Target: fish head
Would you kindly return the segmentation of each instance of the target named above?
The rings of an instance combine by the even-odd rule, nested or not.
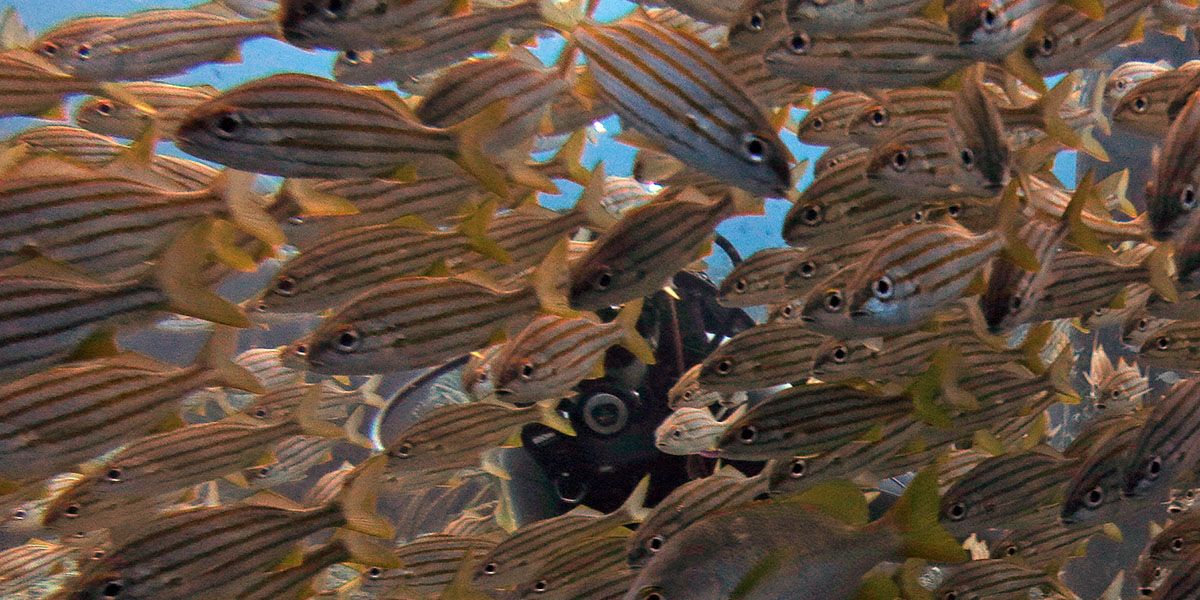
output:
[[[831,230],[835,227],[835,223],[841,220],[842,212],[836,208],[826,206],[817,199],[806,199],[801,197],[800,201],[793,205],[785,217],[783,228],[785,239],[792,245],[802,244],[820,237],[830,235]]]
[[[366,46],[380,34],[375,30],[386,26],[382,17],[387,13],[390,5],[395,4],[392,0],[284,0],[280,2],[279,15],[280,27],[286,42],[304,49],[324,49],[347,50]]]
[[[1117,101],[1112,113],[1112,122],[1116,125],[1121,126],[1123,130],[1150,133],[1158,131],[1165,134],[1165,129],[1168,124],[1165,114],[1166,110],[1166,100],[1161,93],[1152,93],[1153,80],[1146,80],[1132,87]]]
[[[1137,358],[1139,363],[1165,369],[1178,369],[1189,370],[1194,369],[1200,356],[1200,347],[1195,340],[1186,335],[1181,335],[1176,327],[1165,326],[1144,336],[1145,340],[1139,348]]]
[[[899,130],[872,149],[866,168],[866,176],[891,192],[920,199],[937,200],[958,196],[992,198],[998,195],[1008,181],[1005,165],[996,165],[989,155],[991,150],[982,144],[972,144],[953,127],[946,123],[934,121],[918,121]],[[931,137],[929,131],[942,132]]]
[[[850,119],[847,130],[850,139],[861,145],[869,145],[878,140],[893,134],[896,129],[895,123],[887,106],[882,103],[875,103],[867,106]]]
[[[721,394],[705,390],[699,380],[703,364],[697,364],[692,367],[679,378],[668,392],[668,407],[674,410],[684,407],[700,408],[708,406],[721,399]]]
[[[923,312],[918,305],[922,303],[922,295],[917,282],[899,270],[889,270],[865,269],[854,282],[846,288],[849,292],[845,301],[845,313],[849,321],[860,329],[859,333],[902,329],[913,324],[918,319],[917,312]]]
[[[1151,235],[1155,240],[1164,241],[1171,240],[1190,220],[1200,200],[1197,187],[1198,181],[1186,176],[1180,177],[1172,170],[1159,170],[1147,184],[1146,192],[1147,212],[1150,223]]]
[[[838,278],[844,272],[839,272],[826,281],[814,287],[808,295],[797,303],[801,304],[800,321],[814,331],[837,337],[846,334],[852,325],[847,307],[848,303],[847,290],[843,279]]]
[[[624,290],[635,285],[640,285],[647,275],[647,270],[637,265],[622,265],[615,261],[606,260],[602,257],[596,256],[579,261],[571,267],[571,279],[569,300],[572,307],[588,310],[601,308],[619,304],[626,300],[627,295]]]
[[[494,376],[494,362],[502,345],[496,344],[477,352],[472,352],[462,372],[462,389],[474,398],[481,399],[491,395],[495,389]]]
[[[769,415],[759,415],[749,411],[725,425],[714,445],[720,457],[730,460],[737,460],[741,457],[761,456],[772,446],[789,437],[790,433],[785,425],[778,419]]]
[[[289,261],[258,296],[247,304],[253,312],[265,315],[298,312],[309,312],[311,307],[292,307],[298,304],[296,299],[303,300],[320,294],[320,284],[336,277],[336,273],[326,271],[310,274],[295,268],[300,261]]]
[[[126,103],[102,97],[92,97],[87,99],[78,106],[74,113],[75,122],[81,127],[94,133],[120,137],[135,137],[151,123],[152,116]]]
[[[69,590],[54,597],[66,600],[118,600],[151,597],[155,594],[147,594],[148,590],[139,590],[140,586],[131,583],[131,578],[127,578],[114,564],[114,560],[102,558],[99,563],[94,563],[69,586]]]
[[[794,27],[790,34],[781,36],[764,53],[764,62],[769,72],[779,76],[790,75],[799,79],[801,74],[811,73],[835,67],[839,56],[844,55],[848,49],[848,45],[833,38],[818,38],[815,33],[802,28]],[[840,138],[845,134],[843,130],[838,132]],[[826,123],[826,129],[831,124]]]
[[[748,51],[764,51],[779,36],[791,30],[782,2],[747,2],[730,27],[728,38],[731,47]]]
[[[396,370],[402,363],[400,349],[383,342],[362,324],[349,320],[326,320],[312,333],[288,345],[282,354],[284,365],[290,368],[328,374],[374,374]]]
[[[720,598],[728,598],[736,583],[737,576],[722,572],[709,561],[704,560],[707,544],[693,535],[677,534],[666,540],[640,571],[623,600],[716,600]]]
[[[559,371],[550,362],[547,353],[537,351],[535,347],[522,344],[510,348],[506,347],[493,370],[494,393],[498,399],[504,402],[521,405],[526,405],[551,396],[561,391],[561,386],[556,383],[557,377],[553,376]]]
[[[236,101],[236,96],[219,97],[196,106],[181,122],[175,134],[175,141],[180,148],[192,155],[217,162],[227,161],[229,156],[243,154],[253,155],[262,151],[273,139],[268,128],[263,126],[262,115],[240,108]],[[253,165],[247,164],[247,169]]]
[[[866,362],[879,354],[878,346],[873,350],[870,345],[854,340],[842,340],[831,338],[824,341],[817,351],[812,371],[813,376],[824,381],[834,381],[860,373]]]
[[[726,382],[741,380],[754,375],[759,369],[761,365],[757,360],[747,358],[738,352],[736,345],[725,344],[710,354],[700,366],[698,381],[699,386],[720,386]]]
[[[678,455],[701,454],[715,450],[716,442],[725,426],[714,418],[708,408],[685,408],[678,409],[670,415],[655,429],[655,446],[661,451],[667,454]]]
[[[1098,465],[1085,463],[1069,485],[1061,506],[1060,518],[1068,525],[1079,523],[1099,523],[1113,516],[1121,505],[1121,484],[1120,467],[1114,463],[1123,457],[1117,455],[1107,460],[1114,461],[1110,468],[1093,468]]]

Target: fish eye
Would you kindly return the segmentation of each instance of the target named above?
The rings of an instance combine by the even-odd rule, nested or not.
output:
[[[123,471],[119,468],[111,468],[106,472],[105,477],[107,481],[114,482],[120,482],[123,477]]]
[[[1155,343],[1157,348],[1160,350],[1167,350],[1170,345],[1170,341],[1168,337],[1164,336],[1161,336],[1157,338]]]
[[[295,294],[297,282],[293,277],[287,276],[282,276],[278,278],[273,289],[278,294],[289,298]]]
[[[1195,188],[1190,184],[1184,188],[1180,196],[1180,204],[1182,208],[1189,211],[1195,208],[1196,204],[1196,195]]]
[[[336,339],[335,345],[336,349],[342,352],[353,352],[359,347],[361,340],[361,334],[355,329],[351,328],[347,328],[340,331]]]
[[[270,475],[271,471],[270,467],[265,466],[260,468],[256,472],[256,476],[261,477],[259,478],[264,478]]]
[[[76,504],[72,504],[67,506],[64,510],[64,516],[71,518],[77,518],[81,511],[80,505]]]
[[[739,293],[745,292],[748,286],[747,282],[744,278],[740,278],[734,282],[734,290]]]
[[[956,592],[952,591],[948,591],[942,595],[941,600],[957,600],[958,597]]]
[[[498,565],[494,562],[490,562],[483,566],[482,572],[487,575],[495,575],[498,570]]]
[[[780,316],[786,319],[793,317],[794,309],[791,303],[783,306],[780,310]]]
[[[88,45],[84,44],[77,47],[76,52],[78,57],[85,60],[90,59],[92,48]]]
[[[1124,91],[1127,86],[1126,80],[1122,78],[1123,79],[1118,79],[1115,83],[1115,88],[1119,91]]]
[[[1147,587],[1140,587],[1138,591],[1141,596],[1149,597],[1153,595],[1154,591],[1153,588]]]
[[[96,104],[96,112],[104,116],[108,116],[112,114],[114,107],[112,103],[108,101],[101,101]]]
[[[382,569],[378,567],[371,567],[367,573],[368,578],[373,579],[378,579],[382,574]]]
[[[728,374],[732,371],[733,367],[732,361],[728,359],[725,359],[718,362],[715,369],[717,373],[723,375]]]
[[[816,271],[816,265],[811,261],[806,261],[800,265],[799,272],[802,277],[807,278],[812,278]]]
[[[1181,552],[1184,547],[1184,541],[1182,537],[1176,537],[1171,540],[1170,548],[1172,552],[1177,553]]]
[[[1133,111],[1140,114],[1145,113],[1149,107],[1149,103],[1148,99],[1144,96],[1138,96],[1133,100],[1132,107]]]
[[[94,560],[100,560],[106,555],[106,551],[102,549],[97,549],[92,552],[91,557]]]
[[[657,552],[662,549],[666,539],[660,534],[647,539],[646,547],[652,552]]]
[[[117,580],[111,580],[106,582],[103,588],[102,593],[104,598],[118,598],[123,590],[123,586],[121,582]]]
[[[394,448],[390,453],[391,456],[402,459],[409,458],[413,449],[413,444],[409,442],[403,442]]]
[[[682,396],[684,400],[689,400],[694,396],[695,392],[694,390],[686,390],[682,395]]]
[[[1014,545],[1008,545],[1004,550],[1005,556],[1011,557],[1016,555],[1019,549]]]
[[[1143,331],[1147,328],[1148,324],[1148,320],[1144,318],[1138,320],[1138,322],[1136,326],[1138,330]]]
[[[823,129],[825,125],[824,119],[820,117],[816,117],[812,119],[810,126],[814,130],[819,131]]]
[[[925,210],[918,210],[913,214],[912,218],[912,222],[916,225],[925,221]]]
[[[961,521],[966,515],[966,505],[959,501],[948,508],[946,514],[952,521]]]
[[[759,32],[763,30],[765,26],[765,20],[764,15],[760,12],[756,12],[751,15],[747,22],[747,28],[752,31]]]
[[[1115,389],[1110,391],[1109,396],[1114,400],[1118,400],[1120,397],[1120,390]]]
[[[995,28],[998,22],[998,16],[993,10],[989,9],[984,11],[981,17],[982,24],[986,30],[991,31]]]
[[[305,344],[299,344],[294,347],[293,352],[296,356],[305,357],[308,353],[308,346]]]
[[[343,57],[347,63],[354,65],[358,64],[360,61],[359,53],[353,50],[348,50],[343,53]]]
[[[1047,35],[1042,38],[1038,47],[1038,52],[1044,56],[1051,56],[1056,51],[1057,43],[1054,37]]]
[[[1158,456],[1150,458],[1152,459],[1147,463],[1145,470],[1146,477],[1151,480],[1157,479],[1162,470],[1162,461]]]
[[[966,169],[971,170],[974,166],[974,155],[972,149],[963,149],[960,156],[962,163]]]
[[[818,205],[814,204],[810,204],[804,207],[802,215],[802,221],[807,225],[811,226],[819,224],[822,220],[822,208]]]
[[[892,281],[889,277],[885,275],[876,280],[872,285],[872,291],[875,296],[882,300],[890,299],[894,294],[894,286]]]
[[[533,587],[535,592],[540,593],[545,592],[548,588],[548,582],[543,579],[536,582]]]
[[[11,516],[15,520],[23,520],[28,517],[28,512],[24,509],[17,508],[19,509],[14,510]]]
[[[952,217],[956,217],[960,214],[962,209],[961,205],[955,204],[951,204],[947,209],[947,213]]]
[[[595,289],[602,291],[607,290],[612,283],[612,272],[606,268],[596,276],[594,283]]]
[[[1022,300],[1019,296],[1015,296],[1009,299],[1009,305],[1010,313],[1015,313],[1020,311],[1022,304]]]
[[[828,312],[836,312],[841,308],[843,299],[840,291],[836,290],[832,290],[826,293],[824,301],[824,306]]]
[[[387,13],[388,9],[388,2],[385,0],[380,0],[377,4],[374,10],[375,14],[379,15],[383,15]]]
[[[254,417],[261,419],[265,419],[269,415],[269,411],[264,407],[258,407],[254,412]]]
[[[324,10],[327,17],[336,18],[340,18],[346,9],[349,2],[342,0],[327,0]]]
[[[832,351],[831,355],[834,361],[835,362],[840,364],[845,362],[848,356],[848,352],[846,346],[838,346]]]
[[[738,438],[741,443],[748,445],[753,444],[757,437],[757,428],[751,424],[740,429],[738,433]]]
[[[236,113],[226,112],[217,117],[215,124],[217,135],[228,139],[233,137],[240,129],[242,124],[242,119]]]
[[[665,600],[665,597],[658,588],[648,588],[643,590],[639,596],[641,600]]]
[[[1101,486],[1097,486],[1088,492],[1084,499],[1084,504],[1089,508],[1094,509],[1100,506],[1104,500],[1104,490]]]
[[[808,51],[810,43],[810,39],[808,35],[803,33],[793,35],[788,41],[788,46],[791,52],[798,55],[804,54]]]
[[[753,134],[746,134],[743,139],[742,147],[745,155],[748,160],[753,163],[761,163],[766,159],[767,146],[766,142],[760,137]]]
[[[900,150],[893,154],[891,161],[892,169],[898,172],[902,172],[906,170],[908,166],[910,158],[909,152],[905,150]]]
[[[793,478],[800,478],[804,476],[806,472],[806,461],[803,459],[797,459],[792,462],[789,472],[789,475]]]
[[[877,109],[870,114],[870,123],[874,126],[881,127],[887,124],[890,119],[889,113],[884,109]]]
[[[532,379],[534,372],[534,366],[531,362],[527,361],[520,366],[519,376],[523,379],[527,380]]]
[[[40,49],[42,53],[48,56],[55,56],[59,49],[58,45],[51,42],[45,42]]]
[[[682,430],[680,430],[676,429],[671,432],[671,437],[677,439],[681,438],[683,434]]]

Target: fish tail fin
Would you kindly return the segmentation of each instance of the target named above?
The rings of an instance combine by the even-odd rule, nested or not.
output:
[[[569,420],[558,411],[557,405],[557,401],[549,400],[538,403],[539,414],[539,422],[559,432],[573,437],[577,435]]]
[[[1105,7],[1101,0],[1060,0],[1060,3],[1071,7],[1094,20],[1103,19],[1106,13]]]
[[[395,553],[370,537],[350,530],[340,530],[335,534],[334,543],[340,544],[348,558],[344,562],[351,562],[368,566],[384,568],[403,568],[403,563]]]
[[[457,228],[458,232],[466,239],[469,247],[477,253],[503,264],[512,264],[512,257],[508,252],[487,235],[490,224],[497,206],[496,202],[492,200],[485,200],[468,209],[465,213]]]
[[[240,308],[217,295],[200,279],[207,256],[206,246],[211,225],[205,222],[193,226],[175,239],[161,255],[157,264],[151,272],[154,282],[166,297],[168,310],[181,314],[237,328],[249,327],[249,321]]]
[[[920,471],[907,487],[903,495],[883,518],[883,526],[893,528],[900,535],[900,552],[904,557],[921,558],[936,562],[957,563],[968,559],[967,555],[959,543],[943,528],[938,519],[939,499],[936,466],[932,466]]]
[[[221,325],[217,325],[195,361],[204,368],[213,372],[219,385],[256,394],[264,394],[266,390],[259,380],[248,370],[229,359],[236,351],[238,340],[238,329]]]
[[[1078,77],[1072,73],[1061,80],[1052,88],[1045,93],[1035,104],[1036,109],[1040,114],[1043,125],[1043,129],[1050,138],[1055,140],[1068,148],[1077,149],[1081,147],[1082,141],[1079,133],[1072,129],[1061,116],[1062,106],[1073,93]]]
[[[1092,94],[1088,104],[1088,114],[1093,125],[1107,136],[1112,134],[1111,124],[1105,113],[1104,106],[1105,96],[1103,92],[1107,85],[1111,72],[1102,74],[1098,80],[1092,88]]]
[[[1013,179],[1006,187],[1002,196],[996,227],[999,233],[1003,236],[1005,243],[1002,252],[1007,259],[1017,266],[1029,272],[1036,272],[1041,268],[1035,253],[1022,238],[1020,234],[1021,220],[1021,204],[1017,192],[1019,185],[1017,179]]]
[[[395,534],[394,525],[378,513],[376,507],[380,482],[386,466],[386,456],[381,454],[373,457],[360,464],[346,479],[345,487],[334,497],[333,501],[341,511],[346,522],[345,529],[372,537],[391,540]]]
[[[1040,374],[1047,370],[1041,359],[1041,353],[1054,331],[1053,323],[1048,321],[1038,324],[1029,330],[1021,344],[1020,349],[1023,359],[1023,365],[1035,374]]]
[[[582,213],[590,227],[603,231],[615,224],[617,218],[604,207],[603,202],[605,196],[607,180],[604,163],[599,163],[589,175],[584,188],[573,210]]]
[[[323,399],[323,385],[311,385],[306,391],[302,400],[292,417],[297,423],[305,435],[311,435],[339,439],[347,437],[346,430],[318,417],[318,412]]]
[[[588,128],[581,128],[570,135],[553,158],[552,162],[557,164],[567,175],[569,179],[578,184],[585,185],[595,171],[589,172],[582,164],[582,158],[588,139]]]
[[[1149,275],[1149,284],[1154,291],[1164,299],[1170,302],[1175,302],[1179,299],[1174,280],[1175,265],[1172,259],[1170,245],[1158,245],[1150,254],[1144,263]]]
[[[383,375],[372,375],[363,383],[357,389],[361,403],[379,409],[387,408],[387,402],[378,392],[380,386],[383,379]]]
[[[646,475],[640,481],[620,507],[618,508],[618,512],[628,518],[629,522],[635,523],[639,523],[643,522],[651,510],[645,506],[650,483],[650,475]]]
[[[656,359],[653,351],[637,329],[637,325],[639,320],[644,302],[644,298],[638,298],[625,304],[616,317],[616,321],[621,327],[623,335],[620,345],[634,355],[638,360],[647,365],[655,364]]]
[[[450,128],[458,140],[458,151],[451,157],[463,170],[478,181],[484,189],[495,194],[505,201],[510,198],[508,182],[502,171],[488,159],[483,150],[483,145],[494,131],[496,124],[501,123],[507,110],[508,102],[503,99],[492,104],[473,116]]]
[[[577,316],[579,313],[570,307],[569,299],[559,287],[560,278],[568,271],[568,240],[564,237],[550,250],[531,276],[531,283],[541,308],[545,312],[562,316]]]
[[[538,0],[543,20],[550,26],[564,33],[568,33],[589,17],[589,3],[582,0]]]
[[[1099,196],[1106,199],[1111,198],[1111,200],[1106,200],[1105,204],[1112,210],[1118,210],[1129,217],[1134,218],[1138,216],[1138,212],[1136,208],[1128,198],[1128,190],[1130,178],[1129,169],[1122,169],[1121,171],[1114,173],[1097,183],[1094,189]]]
[[[1074,387],[1072,380],[1072,371],[1074,367],[1074,352],[1064,351],[1059,354],[1050,365],[1046,372],[1047,379],[1063,404],[1076,404],[1080,403],[1080,398]]]
[[[1094,173],[1090,170],[1079,183],[1064,213],[1063,218],[1067,224],[1068,230],[1068,238],[1083,250],[1098,254],[1108,254],[1112,252],[1083,221],[1083,212],[1090,205],[1095,205],[1102,202],[1095,197]]]
[[[229,169],[225,169],[214,177],[209,187],[211,193],[224,201],[231,220],[237,228],[270,246],[274,252],[286,243],[286,239],[277,222],[265,210],[253,188],[257,174]]]

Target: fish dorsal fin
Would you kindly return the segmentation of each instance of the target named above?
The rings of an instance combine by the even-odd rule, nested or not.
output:
[[[243,503],[249,505],[276,508],[283,510],[300,511],[305,510],[305,507],[296,502],[277,493],[269,490],[263,490],[245,499]]]
[[[22,48],[29,48],[35,39],[24,23],[15,7],[9,6],[0,18],[0,49],[4,50]]]

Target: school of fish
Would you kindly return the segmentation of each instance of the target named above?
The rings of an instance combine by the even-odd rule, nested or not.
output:
[[[1145,550],[1102,586],[1104,598],[1200,599],[1200,345],[1200,62],[1100,64],[1100,55],[1156,30],[1182,37],[1200,25],[1197,0],[645,0],[615,20],[596,20],[599,0],[214,0],[196,6],[74,18],[33,34],[11,7],[0,22],[0,118],[40,118],[0,147],[0,599],[60,600],[391,599],[488,600],[1079,599],[1062,575],[1098,536],[1121,541],[1132,526],[1151,531]],[[718,303],[766,315],[694,364],[679,364],[651,444],[664,455],[695,456],[702,472],[652,500],[647,476],[609,513],[581,505],[555,517],[524,522],[516,517],[497,450],[518,445],[531,424],[577,435],[563,403],[614,360],[655,365],[662,337],[648,332],[646,310],[678,302],[675,274],[706,271],[717,225],[738,217],[762,218],[766,201],[790,203],[778,230],[787,245],[754,252],[719,282]],[[379,379],[465,359],[460,399],[425,410],[389,440],[363,434],[363,425],[386,405]],[[160,81],[212,63],[239,63],[242,43],[259,38],[337,55],[326,77],[283,72],[239,84],[179,85]],[[1130,177],[1098,141],[1116,131],[1156,142],[1143,207],[1129,201]],[[123,348],[124,336],[155,328],[207,338],[191,360],[169,361]],[[631,175],[587,157],[613,115],[621,125],[615,140],[637,150]],[[1117,167],[1064,186],[1053,167],[1069,151]],[[260,348],[259,332],[298,329],[290,344]],[[573,208],[551,211],[539,199],[579,188]],[[828,148],[811,165],[792,155],[793,140]],[[256,289],[236,294],[226,284],[259,273]]]

